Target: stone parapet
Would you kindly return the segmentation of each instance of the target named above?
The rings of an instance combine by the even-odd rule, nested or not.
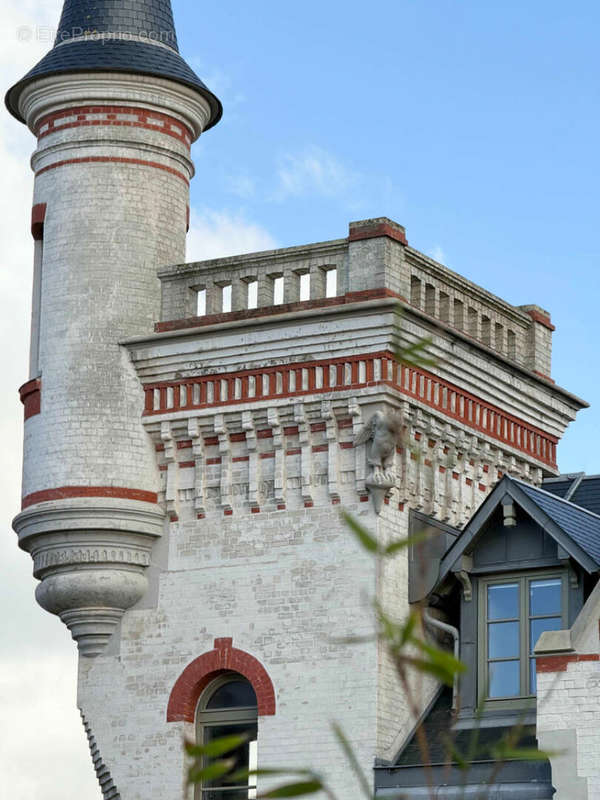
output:
[[[502,357],[544,378],[551,378],[551,336],[553,328],[548,312],[536,306],[512,306],[408,245],[404,228],[386,217],[350,222],[348,238],[344,239],[171,267],[159,271],[162,287],[161,330],[190,326],[208,320],[251,312],[255,315],[274,313],[299,302],[316,304],[351,297],[362,292],[385,291],[403,303],[471,339]]]

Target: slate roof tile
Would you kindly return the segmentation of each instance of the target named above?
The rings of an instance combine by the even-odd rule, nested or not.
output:
[[[211,108],[211,118],[206,128],[212,127],[222,116],[222,106],[217,97],[210,91],[179,54],[170,0],[142,0],[132,3],[121,0],[65,0],[54,48],[20,81],[6,94],[6,105],[14,116],[23,121],[18,105],[19,96],[23,88],[34,79],[55,74],[100,70],[152,75],[173,80],[195,89],[207,100]],[[122,38],[95,38],[92,34],[85,39],[76,40],[86,31],[95,34],[116,34]],[[142,37],[148,41],[123,38],[126,34]]]
[[[524,493],[528,495],[538,506],[600,566],[600,515],[545,490],[534,487],[521,481],[515,480]]]

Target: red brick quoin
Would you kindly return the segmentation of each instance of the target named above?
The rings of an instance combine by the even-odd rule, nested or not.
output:
[[[276,708],[275,692],[271,679],[262,664],[253,656],[246,652],[233,647],[231,638],[217,638],[214,642],[214,649],[201,655],[188,665],[177,680],[171,692],[167,709],[167,722],[185,721],[193,723],[196,707],[201,693],[211,681],[225,672],[232,671],[243,675],[251,684],[257,696],[258,716],[274,715]]]
[[[569,663],[573,663],[587,661],[596,661],[600,660],[599,654],[565,654],[559,655],[539,656],[536,660],[536,670],[538,673],[561,672],[566,671]]]
[[[21,386],[19,390],[20,398],[24,406],[24,419],[26,420],[33,416],[38,415],[41,411],[41,379],[37,378]]]

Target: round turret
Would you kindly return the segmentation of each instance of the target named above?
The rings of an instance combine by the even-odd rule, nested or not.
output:
[[[194,171],[190,153],[191,143],[220,117],[221,105],[178,54],[170,2],[151,0],[136,3],[135,13],[112,0],[66,0],[54,49],[7,94],[7,107],[37,135],[38,144],[31,161],[35,176],[32,227],[35,244],[30,380],[21,390],[26,415],[22,511],[14,522],[21,546],[33,555],[34,573],[42,582],[35,594],[43,608],[62,617],[85,655],[99,655],[125,610],[140,600],[146,591],[154,544],[164,531],[164,511],[158,503],[159,476],[154,449],[142,425],[143,393],[121,341],[151,331],[159,316],[160,295],[157,268],[184,260],[190,184]]]

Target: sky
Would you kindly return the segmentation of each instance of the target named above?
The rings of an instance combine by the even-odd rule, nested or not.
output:
[[[595,2],[443,0],[382,0],[373,8],[355,0],[299,3],[173,0],[181,51],[206,84],[224,101],[224,119],[193,147],[197,173],[192,185],[192,224],[188,244],[188,260],[345,237],[349,220],[386,215],[406,226],[409,243],[513,304],[535,303],[550,311],[557,329],[554,336],[553,377],[561,385],[591,403],[566,434],[557,454],[561,470],[600,473],[600,386],[596,321],[599,309],[598,183],[600,159],[599,5]],[[33,248],[28,230],[33,179],[27,163],[35,142],[24,127],[0,111],[0,243],[0,322],[4,379],[0,385],[0,470],[0,599],[4,613],[0,625],[0,763],[13,800],[96,800],[100,797],[76,707],[76,652],[65,627],[34,604],[30,557],[18,550],[10,522],[19,507],[22,416],[16,390],[26,379]],[[60,14],[61,0],[3,0],[0,16],[0,73],[6,89],[43,56]]]

